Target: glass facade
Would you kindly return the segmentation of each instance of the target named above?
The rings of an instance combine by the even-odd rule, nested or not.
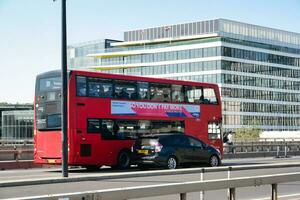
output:
[[[124,41],[128,41],[149,40],[165,38],[187,36],[201,34],[208,34],[213,33],[219,30],[219,20],[209,20],[207,21],[197,22],[167,26],[152,28],[143,29],[130,31],[124,33]]]
[[[82,68],[90,66],[94,66],[98,65],[98,61],[97,59],[92,57],[88,57],[87,55],[95,53],[103,52],[104,50],[109,48],[111,47],[111,43],[115,42],[119,42],[116,40],[104,39],[102,40],[96,40],[83,43],[81,43],[73,45],[69,45],[67,49],[68,63],[69,68]]]
[[[2,128],[3,120],[2,118],[3,114],[1,113],[8,111],[12,111],[16,110],[20,111],[27,110],[33,110],[33,105],[31,104],[12,104],[2,103],[4,104],[0,104],[0,139],[1,139],[3,135],[2,132],[3,129]]]
[[[113,47],[101,52],[93,58],[97,60],[96,67],[90,67],[110,73],[114,73],[195,81],[215,83],[219,84],[221,92],[223,107],[223,127],[225,132],[237,128],[255,126],[264,130],[300,130],[300,34],[222,19],[205,21],[129,31],[124,33],[124,42],[118,43]],[[160,38],[159,42],[155,41]]]
[[[210,47],[208,48],[203,48],[191,49],[175,51],[170,51],[155,53],[150,53],[138,55],[129,55],[117,57],[107,58],[103,58],[98,61],[99,65],[108,65],[117,64],[121,65],[139,63],[150,63],[157,62],[170,61],[174,61],[186,59],[202,58],[206,57],[219,56],[221,55],[221,51],[220,47]]]
[[[27,110],[19,111],[21,110],[15,111],[3,111],[2,114],[2,135],[1,139],[17,140],[20,139],[32,139],[33,137],[33,110]]]
[[[255,25],[224,19],[216,19],[214,20],[210,20],[204,21],[173,25],[151,28],[130,31],[124,32],[124,40],[129,41],[150,40],[166,38],[172,38],[198,35],[211,34],[216,33],[225,37],[245,40],[249,40],[261,43],[280,44],[285,44],[300,45],[300,34],[291,32],[270,28]]]

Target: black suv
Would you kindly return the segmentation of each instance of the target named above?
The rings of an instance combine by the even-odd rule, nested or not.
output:
[[[139,139],[137,139],[132,149],[133,153],[133,160],[140,168],[144,168],[148,165],[152,165],[161,166],[165,167],[169,169],[174,169],[181,165],[203,164],[207,164],[210,166],[219,166],[221,163],[221,156],[219,150],[213,147],[206,144],[202,141],[194,137],[186,135],[180,134],[162,134],[156,135],[142,137]]]

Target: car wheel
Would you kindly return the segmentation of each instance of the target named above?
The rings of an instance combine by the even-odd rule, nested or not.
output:
[[[176,169],[178,167],[178,163],[176,157],[172,156],[168,158],[167,162],[167,166],[165,166],[169,169]]]
[[[127,151],[122,151],[119,153],[117,167],[120,169],[125,169],[130,167],[131,162],[130,153]]]
[[[215,167],[220,165],[220,161],[218,157],[216,155],[212,155],[209,159],[209,162],[208,163],[210,167]]]

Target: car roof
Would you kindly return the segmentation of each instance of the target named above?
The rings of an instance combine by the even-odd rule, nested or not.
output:
[[[144,139],[151,138],[158,138],[170,136],[184,135],[186,134],[180,133],[161,133],[159,134],[154,134],[144,135],[140,136],[141,139],[146,138]]]

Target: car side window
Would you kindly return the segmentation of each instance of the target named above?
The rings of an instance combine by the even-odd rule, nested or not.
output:
[[[173,142],[174,141],[169,139],[171,138],[167,137],[164,137],[159,139],[159,143],[160,143],[164,146],[172,146]]]
[[[189,141],[187,137],[183,136],[179,136],[178,138],[178,142],[177,140],[178,144],[177,142],[178,146],[186,146],[184,147],[189,146]]]
[[[193,147],[196,147],[203,148],[203,146],[202,142],[190,137],[188,138],[189,142],[189,145]]]

